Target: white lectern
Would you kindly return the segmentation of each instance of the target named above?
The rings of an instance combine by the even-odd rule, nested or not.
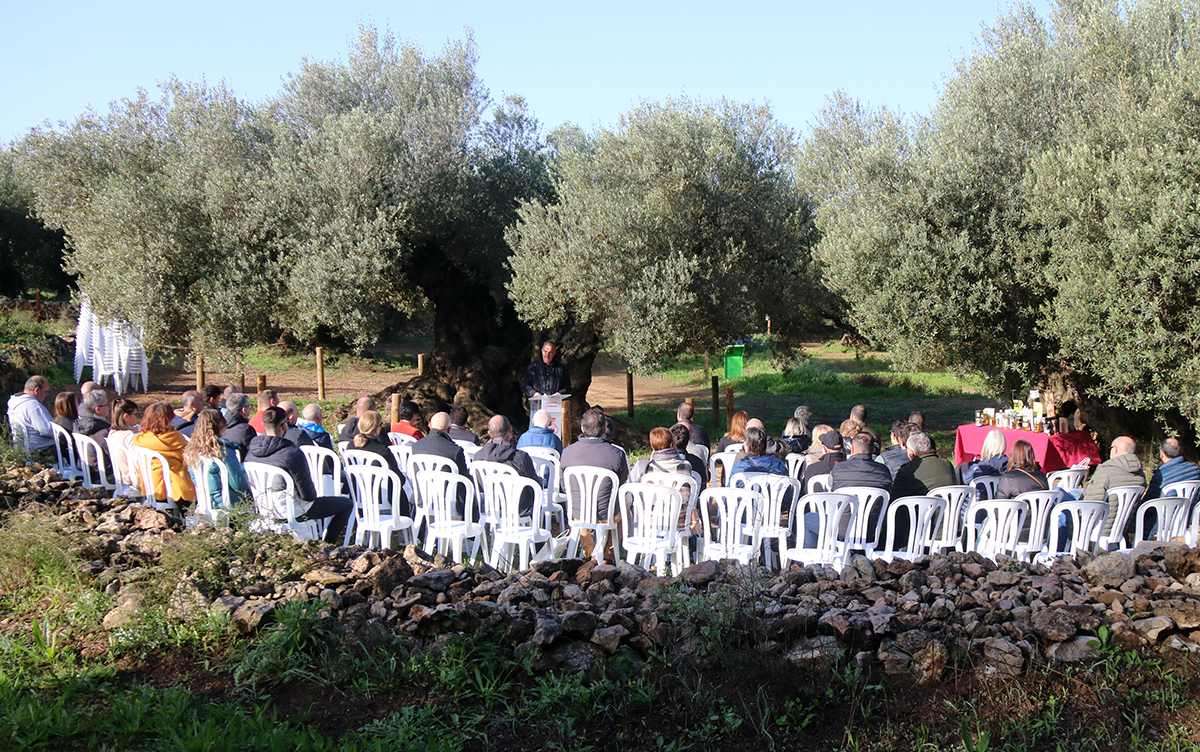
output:
[[[551,418],[550,428],[562,441],[563,437],[562,430],[563,402],[570,398],[571,394],[556,394],[529,397],[530,415],[539,410],[545,410]]]

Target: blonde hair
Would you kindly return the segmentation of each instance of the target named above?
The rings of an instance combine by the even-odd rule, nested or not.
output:
[[[368,410],[360,416],[357,428],[358,432],[353,439],[353,444],[357,449],[365,446],[369,438],[376,435],[381,422],[381,417],[378,411],[372,410]]]
[[[839,428],[838,432],[842,437],[851,439],[860,432],[861,432],[864,426],[860,421],[851,418],[842,422]]]
[[[192,435],[183,452],[183,457],[187,466],[193,468],[199,468],[202,458],[224,459],[224,451],[219,440],[220,433],[224,430],[227,424],[224,418],[218,410],[206,409],[201,411],[196,419]]]
[[[981,460],[986,460],[1005,455],[1007,450],[1007,443],[1004,433],[998,429],[994,429],[988,433],[982,446],[980,456]]]
[[[826,433],[834,431],[832,426],[825,424],[821,424],[813,428],[811,437],[813,447],[820,447],[820,437]]]

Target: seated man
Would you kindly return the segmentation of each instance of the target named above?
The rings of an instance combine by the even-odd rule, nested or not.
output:
[[[629,473],[627,457],[621,448],[605,441],[603,437],[606,429],[607,417],[601,409],[593,407],[585,412],[580,421],[581,438],[564,448],[561,459],[565,490],[569,490],[565,483],[566,471],[574,467],[597,467],[615,472],[619,484],[627,481]],[[608,508],[609,495],[613,492],[608,482],[600,483],[597,521],[619,520],[619,510]],[[585,556],[590,556],[595,543],[589,531],[583,530],[580,540]],[[568,514],[576,518],[580,512],[579,506],[580,500],[575,489],[569,489],[571,508]],[[605,550],[605,560],[615,562],[616,547]]]
[[[451,425],[448,434],[452,440],[461,441],[467,441],[471,442],[477,446],[481,443],[479,437],[474,434],[467,426],[469,416],[466,408],[458,406],[453,406],[450,411]]]
[[[677,422],[684,424],[690,429],[691,435],[691,443],[707,447],[711,444],[707,429],[695,423],[693,419],[695,410],[693,405],[684,401],[677,408]]]
[[[211,384],[207,384],[200,391],[201,396],[205,404],[205,407],[218,410],[222,407],[223,401],[223,390],[218,386]]]
[[[900,468],[909,461],[906,445],[907,439],[911,434],[917,430],[915,424],[901,420],[897,420],[892,425],[890,436],[892,444],[886,448],[875,458],[876,462],[884,464],[889,471],[890,475],[894,479]]]
[[[530,456],[516,447],[512,440],[512,431],[511,424],[505,416],[497,414],[490,418],[488,424],[489,441],[482,445],[475,457],[475,461],[497,462],[513,468],[519,476],[541,482]],[[520,516],[531,516],[535,499],[531,491],[527,488],[522,494],[519,504]],[[535,520],[539,525],[542,520]]]
[[[923,431],[916,431],[910,435],[907,441],[907,453],[911,460],[900,468],[892,484],[892,498],[928,495],[929,491],[938,487],[957,484],[953,464],[937,455],[933,448],[932,440]]]
[[[335,449],[332,437],[325,431],[321,424],[324,415],[318,403],[309,403],[302,410],[301,417],[295,424],[305,432],[315,445],[331,450]]]
[[[349,418],[342,428],[337,438],[337,442],[346,441],[351,441],[358,432],[358,422],[360,417],[368,411],[372,411],[376,409],[376,404],[372,397],[362,397],[355,401],[354,412],[354,416]],[[383,429],[383,424],[379,427]]]
[[[1082,499],[1093,501],[1107,501],[1109,489],[1122,486],[1144,486],[1146,482],[1143,468],[1136,454],[1136,444],[1133,439],[1127,436],[1118,436],[1111,444],[1109,459],[1097,467],[1091,479],[1085,488]],[[1110,536],[1119,506],[1119,501],[1115,498],[1110,502],[1110,512],[1102,532],[1102,536]],[[1127,524],[1133,524],[1135,519],[1134,514],[1130,514]],[[1116,531],[1117,537],[1125,531]]]
[[[42,458],[52,457],[55,438],[53,431],[53,418],[43,403],[49,392],[49,383],[44,377],[36,375],[28,378],[25,383],[23,391],[10,397],[7,412],[9,424],[16,442],[23,443],[27,451],[40,454]]]
[[[226,399],[226,406],[222,412],[227,414],[227,425],[221,437],[237,445],[240,459],[244,461],[251,441],[258,433],[248,424],[249,408],[249,397],[242,393],[236,392],[230,394]]]
[[[817,437],[823,453],[819,459],[809,464],[805,469],[802,476],[804,492],[809,494],[816,491],[809,485],[812,478],[822,475],[831,474],[835,465],[843,459],[842,450],[842,438],[835,430],[828,430]]]
[[[188,390],[181,395],[182,407],[175,411],[175,416],[172,421],[172,427],[184,435],[190,437],[194,428],[195,421],[205,404],[201,393],[195,390]]]
[[[235,393],[240,393],[240,389],[236,385],[230,384],[222,392],[220,408],[224,417],[228,420],[230,416],[230,412],[228,406],[228,401],[230,396]]]
[[[251,441],[246,459],[247,463],[263,463],[283,470],[292,478],[296,491],[296,517],[297,521],[327,519],[324,540],[329,543],[340,543],[343,538],[349,518],[355,506],[349,498],[337,496],[318,497],[312,482],[308,465],[303,453],[291,442],[284,438],[287,427],[287,412],[276,405],[263,410],[262,417],[264,431]]]
[[[690,451],[691,447],[695,445],[691,438],[691,433],[687,424],[681,422],[674,425],[669,429],[674,447],[684,458],[688,462],[692,472],[699,477],[702,489],[707,486],[709,480],[708,475],[708,469],[705,460]]]
[[[740,473],[766,473],[784,476],[788,475],[786,463],[777,457],[767,453],[768,439],[764,429],[756,425],[752,425],[748,422],[743,439],[743,458],[735,463],[730,472],[731,476]]]
[[[430,432],[412,445],[412,455],[418,455],[425,454],[443,457],[454,462],[460,475],[470,477],[466,463],[464,449],[449,438],[450,416],[444,412],[438,412],[429,420]]]
[[[277,405],[286,412],[288,421],[288,427],[284,437],[293,442],[298,447],[308,445],[312,445],[314,442],[304,430],[298,426],[299,414],[299,410],[295,403],[288,401],[282,401]]]
[[[530,429],[519,437],[516,448],[537,447],[547,447],[555,449],[561,455],[563,447],[561,439],[550,429],[551,418],[547,410],[537,410],[532,417]]]
[[[279,405],[278,394],[273,390],[267,389],[260,392],[257,398],[257,406],[258,412],[252,417],[248,421],[251,426],[257,433],[262,433],[264,429],[263,422],[263,414],[267,408]]]
[[[891,492],[892,488],[892,476],[887,467],[873,459],[871,454],[873,439],[869,434],[860,432],[851,441],[851,456],[835,465],[831,471],[832,491],[847,487],[862,487],[877,488]]]
[[[84,396],[79,412],[79,416],[74,423],[74,432],[93,438],[99,442],[102,451],[106,450],[104,439],[108,435],[111,425],[108,419],[110,412],[110,407],[106,393],[103,389],[96,389]]]
[[[420,415],[420,409],[417,404],[409,400],[403,400],[398,407],[398,421],[391,425],[390,431],[410,436],[418,440],[422,439],[426,435],[413,423]],[[449,425],[449,418],[447,414],[446,429]],[[447,433],[444,428],[443,434]]]
[[[1178,439],[1174,438],[1167,438],[1160,444],[1160,460],[1162,464],[1154,471],[1144,498],[1148,500],[1159,498],[1164,487],[1175,482],[1200,480],[1200,467],[1184,459],[1182,455],[1182,448]]]

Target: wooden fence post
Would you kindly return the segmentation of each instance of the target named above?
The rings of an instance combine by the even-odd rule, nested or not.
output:
[[[389,425],[397,423],[400,419],[399,412],[401,397],[399,393],[393,393],[391,396],[391,423]]]
[[[687,397],[686,399],[685,397],[685,402],[690,405],[694,408],[695,402],[695,398],[693,397]]]
[[[195,376],[196,390],[199,391],[203,389],[205,385],[205,375],[203,365],[203,360],[202,356],[198,355],[195,358]]]
[[[325,384],[325,377],[323,357],[323,347],[316,347],[315,353],[316,355],[317,377],[318,399],[322,401],[326,399]]]
[[[713,427],[718,428],[720,421],[719,386],[719,381],[717,376],[711,376],[712,403],[713,409]]]
[[[420,352],[417,356],[417,374],[419,377],[424,375],[425,365],[425,354]]]
[[[635,408],[634,403],[634,385],[633,374],[627,370],[626,373],[627,399],[627,413],[630,418],[634,417]]]
[[[244,371],[238,373],[239,390],[241,393],[245,393],[245,375]]]
[[[726,415],[727,431],[731,428],[731,424],[733,413],[735,412],[734,391],[732,386],[726,386]]]
[[[563,402],[562,407],[562,442],[564,447],[570,444],[572,440],[573,431],[572,426],[572,418],[571,403],[569,399]]]
[[[267,378],[265,374],[260,374],[257,378],[257,392],[260,393],[267,389]]]
[[[706,352],[704,355],[704,376],[706,380],[710,377],[710,365],[709,354]]]

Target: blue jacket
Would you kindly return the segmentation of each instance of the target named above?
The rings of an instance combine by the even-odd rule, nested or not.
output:
[[[521,449],[528,447],[549,447],[554,449],[561,454],[563,449],[561,439],[552,431],[548,428],[543,428],[531,426],[528,431],[521,435],[517,441],[516,448]]]
[[[232,501],[235,506],[251,502],[252,496],[247,475],[238,457],[239,449],[238,445],[223,438],[218,438],[223,452],[223,460],[228,468],[229,483]],[[222,508],[220,474],[215,466],[210,468],[207,481],[212,508]],[[197,478],[198,469],[189,468],[189,473],[197,489],[201,488],[201,484]]]
[[[749,473],[768,473],[778,475],[788,475],[786,463],[777,457],[769,455],[764,455],[757,457],[747,457],[734,465],[730,472],[731,475],[744,472]]]
[[[1008,463],[1008,458],[1005,454],[988,459],[979,461],[971,465],[963,470],[962,476],[964,484],[971,485],[974,479],[983,476],[1001,476],[1007,471]]]
[[[1176,457],[1163,464],[1153,473],[1144,498],[1149,500],[1159,498],[1163,487],[1172,483],[1183,481],[1200,480],[1200,468],[1195,464],[1188,462],[1182,457]]]
[[[297,426],[305,432],[312,440],[315,445],[332,450],[334,449],[334,443],[331,436],[318,424],[309,422],[302,420],[297,420]]]

